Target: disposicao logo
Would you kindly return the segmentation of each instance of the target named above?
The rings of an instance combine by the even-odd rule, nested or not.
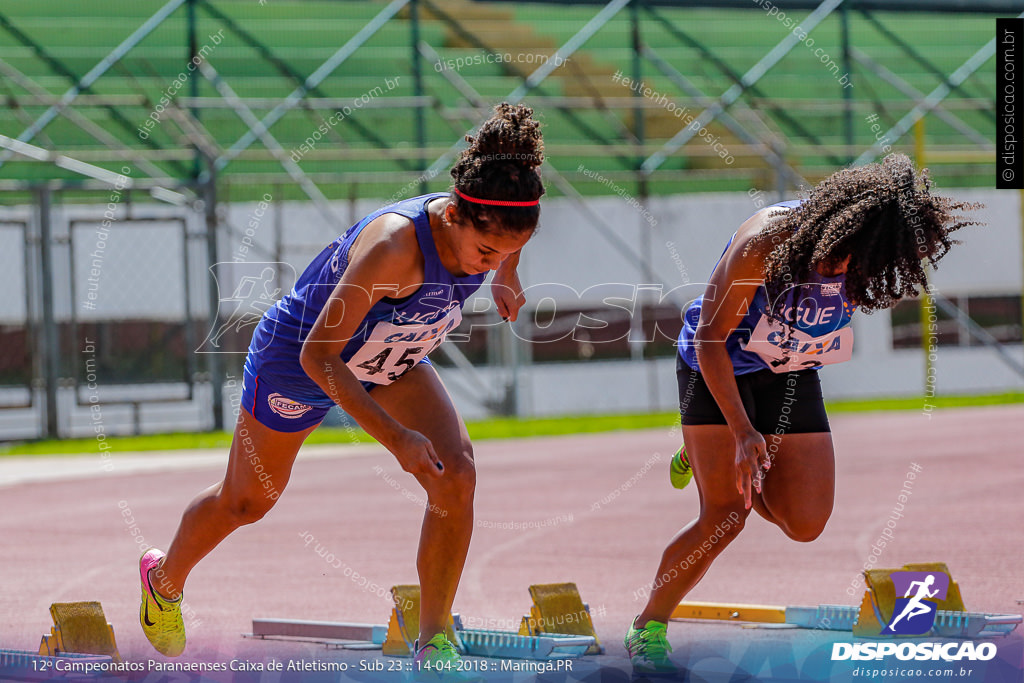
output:
[[[945,599],[948,590],[949,576],[943,573],[919,572],[893,572],[890,576],[894,585],[896,596],[892,619],[882,631],[880,635],[920,635],[928,633],[933,627],[939,600]]]
[[[842,642],[833,643],[831,661],[855,660],[860,661],[880,660],[888,656],[893,656],[902,661],[914,660],[919,661],[987,661],[993,659],[998,652],[995,643],[986,642],[977,644],[968,642],[922,642],[918,643],[910,642],[899,643],[887,642],[846,643]]]
[[[894,572],[890,575],[893,580],[896,596],[892,618],[882,631],[880,635],[922,635],[931,631],[935,620],[938,602],[946,597],[949,585],[949,576],[943,573],[919,572]],[[975,643],[969,642],[931,642],[833,643],[831,661],[850,660],[878,660],[894,655],[898,660],[938,661],[987,661],[995,657],[998,648],[992,643]]]

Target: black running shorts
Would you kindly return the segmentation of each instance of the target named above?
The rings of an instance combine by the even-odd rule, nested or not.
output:
[[[803,370],[796,372],[778,374],[766,369],[758,372],[739,375],[735,377],[742,401],[752,425],[763,434],[814,433],[831,432],[825,409],[817,370]],[[677,375],[682,425],[726,425],[727,421],[700,373],[693,370],[677,354]]]

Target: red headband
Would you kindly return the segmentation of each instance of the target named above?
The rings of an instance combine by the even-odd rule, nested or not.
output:
[[[506,206],[535,206],[539,204],[540,199],[528,201],[519,201],[497,200],[475,198],[467,195],[455,188],[454,190],[457,195],[463,199],[470,202],[487,205]]]

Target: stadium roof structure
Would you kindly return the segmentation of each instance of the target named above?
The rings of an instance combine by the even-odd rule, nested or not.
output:
[[[1009,15],[1019,13],[1020,4],[1011,0],[845,0],[844,4],[847,10],[863,10],[931,13],[988,13]],[[756,0],[642,0],[641,4],[651,6],[685,8],[730,9],[750,9],[752,3],[766,6],[769,0],[760,3]],[[771,0],[770,4],[784,11],[817,9],[822,3],[814,0]],[[600,0],[519,0],[523,2],[541,4],[570,5],[600,5],[605,3]],[[505,0],[476,0],[480,2],[501,2]]]
[[[502,100],[527,102],[546,119],[547,173],[557,194],[606,193],[609,187],[576,170],[585,167],[612,183],[635,183],[637,195],[697,190],[795,187],[842,166],[877,159],[884,145],[928,153],[928,163],[957,184],[975,184],[994,170],[994,92],[987,76],[995,60],[990,13],[1016,14],[1011,2],[836,0],[779,2],[616,0],[609,2],[500,3],[459,0],[394,0],[386,2],[326,2],[322,0],[120,0],[98,4],[43,1],[0,5],[0,93],[8,105],[0,114],[0,130],[7,138],[116,173],[128,163],[137,182],[184,193],[214,176],[228,198],[255,198],[270,184],[288,198],[308,198],[326,211],[327,200],[441,189],[463,134],[485,118],[491,105]],[[66,189],[104,184],[41,158],[16,154],[9,144],[0,159],[1,201],[10,202],[40,182]]]
[[[22,232],[27,263],[39,261],[39,304],[26,284],[24,349],[36,349],[38,362],[22,363],[26,397],[40,381],[46,389],[46,434],[57,435],[62,329],[53,276],[72,255],[73,212],[50,212],[51,205],[110,200],[112,187],[124,190],[121,227],[142,235],[173,213],[181,226],[182,270],[193,259],[218,274],[218,232],[237,232],[219,202],[264,198],[309,200],[332,227],[347,224],[337,215],[339,199],[398,198],[448,186],[446,171],[471,130],[502,100],[532,105],[545,125],[545,179],[549,194],[573,199],[581,219],[653,283],[647,246],[626,245],[619,231],[583,195],[616,193],[646,202],[651,195],[696,191],[766,189],[782,194],[848,165],[873,161],[888,149],[912,152],[943,186],[991,185],[995,166],[994,13],[1016,14],[1010,3],[933,1],[922,3],[857,0],[673,2],[614,0],[598,3],[475,2],[468,0],[112,0],[100,3],[47,0],[0,4],[0,151],[0,199],[9,229]],[[224,361],[208,353],[201,374],[190,352],[179,363],[189,391],[202,380],[211,383],[213,425],[224,426]],[[509,410],[515,377],[495,394],[488,382],[477,381],[480,404],[497,413]],[[188,339],[197,318],[186,304],[180,319],[158,329]],[[206,283],[208,330],[222,330],[217,289]],[[134,211],[139,190],[179,208]],[[449,344],[454,363],[471,367]],[[26,369],[41,365],[43,378]],[[28,198],[37,210],[28,218]]]

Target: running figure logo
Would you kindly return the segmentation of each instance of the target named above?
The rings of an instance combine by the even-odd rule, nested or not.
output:
[[[231,276],[237,279],[229,297],[219,297],[218,310],[218,325],[210,330],[206,338],[197,351],[204,352],[223,352],[222,343],[225,335],[232,332],[241,335],[248,329],[256,326],[265,312],[275,304],[284,291],[280,285],[286,268],[294,275],[288,264],[279,263],[223,264],[231,266]],[[218,280],[217,287],[221,290],[222,283]]]
[[[937,601],[945,599],[948,590],[949,576],[943,573],[921,572],[893,572],[890,576],[893,581],[896,594],[893,618],[883,630],[881,635],[924,635],[932,629],[937,611]]]

